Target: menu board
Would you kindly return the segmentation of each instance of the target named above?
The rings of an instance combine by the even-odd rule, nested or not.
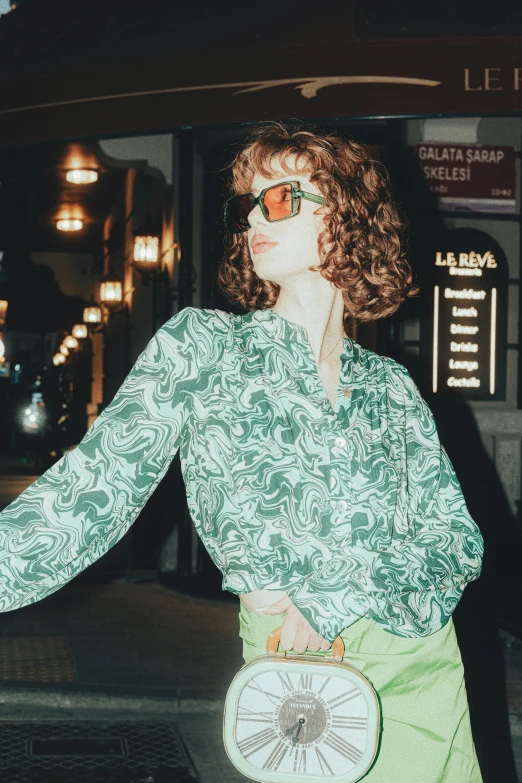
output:
[[[432,260],[431,311],[431,350],[432,392],[437,393],[456,391],[467,399],[482,400],[505,399],[505,386],[508,264],[504,251],[494,239],[484,232],[473,229],[454,229],[445,235],[439,249],[435,249]]]

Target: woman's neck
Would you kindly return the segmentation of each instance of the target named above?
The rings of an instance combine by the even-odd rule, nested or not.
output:
[[[342,350],[342,338],[347,336],[344,329],[344,304],[341,289],[334,289],[326,295],[311,302],[298,301],[294,298],[285,297],[280,294],[276,303],[271,309],[279,315],[301,326],[305,329],[313,354],[319,366],[324,362],[335,358]]]

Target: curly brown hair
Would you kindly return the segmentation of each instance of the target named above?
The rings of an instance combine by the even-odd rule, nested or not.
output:
[[[412,271],[405,257],[406,239],[406,223],[392,197],[388,172],[382,164],[373,158],[369,148],[336,132],[322,133],[315,126],[294,130],[281,122],[271,121],[257,126],[225,169],[231,168],[229,184],[232,196],[249,192],[255,172],[271,178],[275,173],[270,163],[277,155],[279,166],[288,174],[296,173],[286,165],[287,156],[295,154],[294,167],[304,160],[304,171],[326,199],[325,210],[325,228],[318,236],[319,264],[309,268],[319,272],[343,292],[346,322],[366,322],[386,317],[394,313],[406,298],[417,295],[420,289],[413,283]],[[278,298],[280,286],[274,282],[263,280],[256,274],[250,255],[246,233],[237,233],[230,236],[217,276],[218,285],[229,301],[249,311],[273,306]]]

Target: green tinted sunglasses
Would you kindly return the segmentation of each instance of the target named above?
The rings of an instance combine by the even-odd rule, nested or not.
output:
[[[295,216],[299,211],[301,198],[320,204],[325,202],[325,198],[301,190],[298,181],[288,181],[263,189],[257,198],[251,193],[232,197],[225,202],[223,212],[223,217],[227,230],[232,233],[240,233],[249,230],[248,216],[253,209],[259,204],[262,214],[268,222],[275,222]]]

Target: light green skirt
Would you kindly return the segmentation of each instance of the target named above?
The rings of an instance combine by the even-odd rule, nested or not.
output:
[[[378,753],[370,770],[361,780],[365,783],[483,783],[472,736],[462,662],[452,619],[441,629],[428,637],[406,638],[386,632],[366,618],[362,618],[341,633],[345,646],[345,659],[360,669],[371,682],[379,695],[382,717],[382,727]],[[245,662],[266,653],[265,646],[268,634],[283,623],[284,615],[260,616],[241,605],[239,620]]]

